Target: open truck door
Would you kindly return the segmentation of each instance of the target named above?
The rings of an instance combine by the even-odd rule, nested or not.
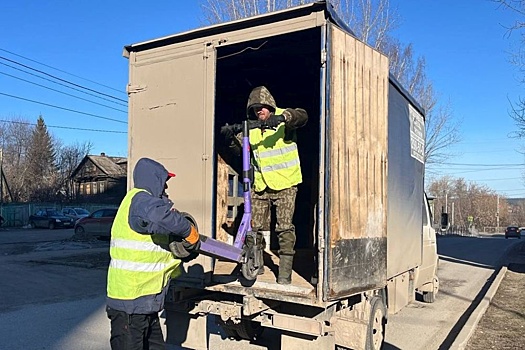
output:
[[[174,45],[152,48],[150,42],[146,42],[126,47],[129,58],[130,70],[129,84],[127,88],[129,97],[129,132],[128,188],[132,187],[132,171],[140,157],[149,157],[162,163],[168,170],[176,173],[176,177],[169,182],[167,192],[178,209],[192,214],[202,232],[212,232],[213,144],[214,87],[215,81],[215,49],[211,46],[204,46],[200,43],[190,43],[183,47]],[[202,279],[202,272],[211,272],[211,259],[200,256],[195,262],[200,266],[194,277]],[[184,278],[191,277],[192,268]],[[161,139],[162,147],[158,146]]]

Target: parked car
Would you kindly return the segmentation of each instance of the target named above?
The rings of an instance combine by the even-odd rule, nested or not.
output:
[[[43,209],[38,211],[34,214],[29,216],[29,224],[31,228],[35,228],[40,227],[52,229],[59,228],[68,228],[73,227],[74,223],[73,219],[66,216],[54,209]]]
[[[88,216],[79,219],[75,224],[75,233],[80,234],[84,233],[93,235],[99,237],[109,237],[111,233],[111,228],[115,217],[117,212],[117,208],[103,208],[95,211]]]
[[[63,208],[62,210],[62,214],[71,218],[76,222],[80,218],[89,216],[89,211],[83,208],[75,208],[69,207],[67,208]]]
[[[516,237],[520,239],[521,239],[521,233],[518,227],[516,226],[508,226],[505,230],[505,239],[507,239],[510,237]]]

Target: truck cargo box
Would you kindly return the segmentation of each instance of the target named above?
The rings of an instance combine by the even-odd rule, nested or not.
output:
[[[366,291],[385,287],[388,278],[417,265],[421,260],[421,199],[423,195],[423,165],[420,148],[424,132],[422,111],[389,75],[388,60],[384,55],[356,39],[323,1],[287,10],[203,28],[127,46],[124,53],[129,59],[129,175],[140,157],[150,157],[159,161],[178,175],[169,184],[168,194],[178,209],[192,214],[202,234],[230,242],[243,207],[237,195],[240,170],[237,159],[224,150],[219,132],[221,125],[242,122],[246,117],[246,102],[251,89],[262,84],[271,91],[279,107],[301,107],[309,113],[308,124],[297,131],[303,181],[299,186],[294,222],[297,238],[292,286],[284,286],[274,283],[279,260],[274,243],[265,254],[266,272],[253,284],[243,281],[237,265],[202,255],[186,266],[184,275],[175,281],[176,285],[320,307],[339,298]]]

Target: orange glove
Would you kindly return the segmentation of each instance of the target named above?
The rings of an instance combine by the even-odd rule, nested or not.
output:
[[[197,243],[199,240],[200,236],[198,232],[194,226],[192,224],[191,227],[190,233],[185,239],[188,243],[192,244],[192,245]]]

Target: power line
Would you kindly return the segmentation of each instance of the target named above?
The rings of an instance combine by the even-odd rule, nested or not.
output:
[[[32,100],[12,95],[0,92],[0,95],[2,95],[13,98],[30,102],[37,104],[39,104],[58,109],[64,110],[75,113],[94,117],[96,118],[108,120],[116,122],[121,123],[127,124],[127,122],[111,118],[101,116],[89,113],[79,111],[71,109],[53,105],[42,102]]]
[[[69,75],[78,78],[92,83],[109,89],[120,93],[125,94],[126,93],[122,91],[114,88],[94,81],[89,79],[85,78],[79,76],[51,66],[43,63],[23,56],[4,49],[0,48],[0,51],[3,51],[15,56],[19,57],[24,59],[41,65],[52,69]]]
[[[127,134],[127,132],[125,131],[116,131],[108,130],[92,129],[84,128],[70,127],[62,126],[50,125],[46,124],[46,127],[53,128],[68,129],[86,131],[97,132],[112,133]],[[24,122],[5,120],[0,120],[0,122],[17,124],[35,126],[38,125],[34,123]]]
[[[31,84],[47,89],[78,99],[91,103],[108,108],[124,113],[127,113],[127,111],[118,109],[118,108],[113,107],[109,106],[77,96],[55,89],[24,79],[8,74],[9,73],[0,72],[0,74],[16,79],[23,81],[27,83]]]
[[[0,64],[8,67],[12,69],[17,70],[26,74],[36,77],[40,79],[45,80],[50,82],[67,88],[76,91],[80,92],[87,95],[91,96],[123,106],[127,106],[127,104],[122,103],[90,93],[62,83],[46,78],[30,72],[24,71],[24,70],[2,62],[0,62]]]
[[[439,173],[443,176],[455,176],[459,174],[466,174],[483,172],[488,171],[498,171],[502,170],[509,171],[514,171],[521,170],[521,168],[496,167],[496,168],[479,169],[471,170],[458,171],[458,169],[454,169],[454,173],[452,174],[442,169],[427,169],[427,172],[438,175]]]
[[[516,180],[523,179],[522,177],[518,177],[516,178],[502,178],[496,179],[498,178],[494,179],[480,179],[476,181],[495,181],[512,180]]]
[[[66,80],[55,76],[51,74],[42,71],[28,66],[2,56],[0,56],[0,59],[2,59],[15,64],[19,65],[23,67],[37,72],[53,78],[58,80],[72,85],[92,92],[111,98],[117,100],[124,102],[128,102],[127,101],[114,96],[97,91],[83,86]]]
[[[449,163],[443,162],[445,163],[441,163],[442,165],[461,166],[475,166],[473,167],[480,166],[490,167],[492,166],[496,167],[505,166],[525,166],[525,163],[511,164],[487,164],[463,163]]]

